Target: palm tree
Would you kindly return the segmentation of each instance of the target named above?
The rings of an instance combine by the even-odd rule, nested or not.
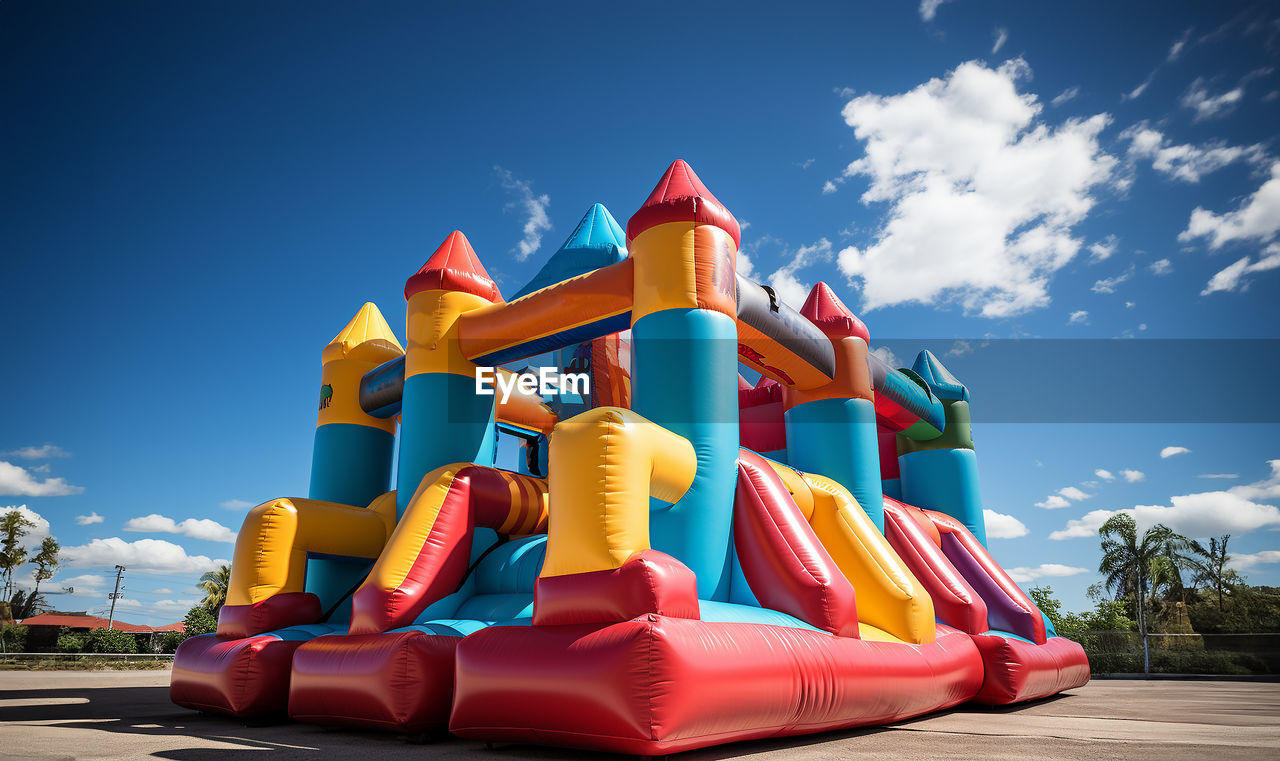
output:
[[[0,598],[7,600],[12,596],[13,577],[16,570],[26,562],[28,552],[26,548],[20,546],[22,539],[35,524],[17,509],[11,509],[0,516],[0,585]]]
[[[1099,529],[1103,554],[1098,571],[1105,575],[1105,587],[1120,596],[1133,595],[1143,649],[1144,673],[1150,674],[1150,656],[1147,636],[1146,595],[1151,579],[1153,568],[1163,569],[1165,564],[1157,559],[1164,558],[1174,559],[1184,557],[1191,542],[1164,525],[1158,524],[1139,535],[1133,516],[1126,513],[1119,513],[1109,518]]]
[[[1230,534],[1226,534],[1220,537],[1212,537],[1207,548],[1195,541],[1191,545],[1192,550],[1200,556],[1195,564],[1196,573],[1195,582],[1206,584],[1216,591],[1219,612],[1224,606],[1224,593],[1230,574],[1229,563],[1232,556],[1226,552]]]
[[[196,586],[204,592],[205,596],[200,604],[215,614],[225,602],[229,585],[231,569],[229,565],[223,564],[213,571],[203,574]]]

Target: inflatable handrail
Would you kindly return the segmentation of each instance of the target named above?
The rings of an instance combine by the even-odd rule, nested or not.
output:
[[[846,488],[833,480],[813,474],[803,474],[803,480],[811,487],[814,498],[814,513],[810,520],[815,532],[858,593],[861,620],[907,642],[923,644],[936,639],[935,608],[927,589],[916,577]]]
[[[236,541],[226,599],[227,605],[245,605],[256,604],[276,594],[304,591],[307,553],[326,554],[373,559],[380,554],[395,526],[394,491],[379,497],[367,508],[307,499],[275,499],[249,510]]]
[[[430,604],[457,590],[469,567],[474,527],[490,528],[501,534],[531,534],[547,530],[547,480],[489,467],[460,463],[439,468],[425,476],[365,582],[353,593],[350,634],[373,634],[408,625]]]
[[[929,593],[939,620],[969,634],[979,634],[989,629],[987,607],[977,593],[954,568],[942,552],[940,545],[909,512],[914,511],[924,520],[929,520],[919,509],[886,497],[884,501],[885,535],[893,549]]]
[[[950,562],[982,599],[987,607],[989,628],[1007,632],[1023,637],[1037,644],[1042,644],[1047,640],[1043,616],[1028,596],[1008,575],[964,524],[949,515],[934,511],[924,510],[941,533],[942,550]]]
[[[738,325],[739,357],[741,361],[764,375],[788,386],[809,389],[826,385],[835,377],[836,358],[831,343],[819,328],[798,312],[779,300],[773,291],[738,273],[736,279],[736,317]]]
[[[561,422],[551,438],[550,469],[554,486],[555,515],[549,529],[546,555],[541,576],[548,577],[617,569],[635,554],[650,548],[649,523],[650,496],[672,504],[680,500],[692,485],[697,463],[693,447],[688,440],[650,422],[631,410],[602,406]]]

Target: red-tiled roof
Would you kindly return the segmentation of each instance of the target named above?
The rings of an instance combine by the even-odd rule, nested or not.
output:
[[[21,620],[17,623],[27,626],[39,626],[66,627],[76,629],[85,629],[108,628],[109,620],[98,616],[55,613],[44,613]],[[118,619],[114,621],[114,629],[130,633],[145,633],[175,631],[181,632],[185,630],[184,624],[180,622],[156,627],[125,622]]]

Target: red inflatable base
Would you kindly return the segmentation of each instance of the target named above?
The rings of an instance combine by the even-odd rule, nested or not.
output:
[[[493,627],[469,635],[457,645],[457,683],[449,729],[459,736],[494,741],[517,741],[645,755],[663,754],[740,740],[808,733],[895,721],[972,700],[983,683],[982,662],[969,635],[939,625],[937,642],[922,645],[876,642],[776,626],[669,618],[651,614],[611,625]]]
[[[304,644],[294,655],[288,700],[289,716],[300,721],[391,730],[412,733],[443,730],[448,722],[454,674],[454,656],[459,637],[412,632],[319,637]]]
[[[175,654],[170,687],[170,698],[175,704],[191,709],[248,718],[286,713],[291,660],[294,652],[303,642],[282,640],[273,636],[256,636],[238,639],[220,639],[215,635],[193,637],[181,643]]]
[[[1002,705],[1038,699],[1085,685],[1090,680],[1090,669],[1087,657],[1082,647],[1077,643],[1062,637],[1050,637],[1043,646],[990,634],[972,635],[982,658],[985,674],[982,688],[974,698],[976,702],[991,705]]]

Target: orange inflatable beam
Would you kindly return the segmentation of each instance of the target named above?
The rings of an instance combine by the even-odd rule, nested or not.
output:
[[[633,260],[625,260],[561,282],[506,303],[499,303],[466,313],[459,318],[459,342],[463,356],[480,366],[495,366],[629,328],[633,297]]]

